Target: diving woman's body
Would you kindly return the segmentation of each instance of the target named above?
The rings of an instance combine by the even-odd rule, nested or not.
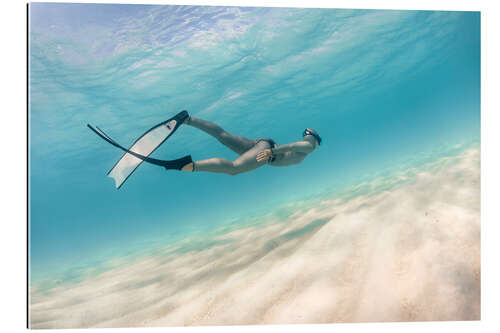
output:
[[[184,171],[192,171],[199,172],[201,171],[234,175],[254,170],[266,164],[273,166],[286,166],[300,163],[306,157],[318,147],[321,142],[319,135],[312,129],[306,129],[303,134],[303,140],[296,142],[279,146],[271,139],[258,139],[252,140],[229,133],[216,124],[208,121],[187,116],[183,122],[185,124],[200,129],[215,138],[224,145],[239,155],[237,159],[233,161],[220,158],[213,158],[196,161],[182,159],[182,165],[173,166],[172,169],[178,169]]]

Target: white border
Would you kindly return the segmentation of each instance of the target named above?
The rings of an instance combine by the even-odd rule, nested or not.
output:
[[[497,305],[499,274],[497,253],[500,253],[498,246],[499,227],[498,200],[497,190],[500,186],[498,174],[500,167],[498,160],[499,133],[498,74],[498,62],[500,58],[497,45],[500,19],[494,1],[429,0],[409,1],[404,2],[384,0],[371,1],[351,0],[322,1],[290,0],[222,0],[130,1],[126,0],[90,1],[81,0],[76,2],[101,3],[176,4],[251,6],[349,8],[396,9],[461,10],[482,11],[482,125],[482,321],[476,322],[365,324],[304,325],[288,326],[271,326],[168,328],[169,332],[253,332],[259,330],[274,332],[298,332],[302,331],[325,332],[333,329],[342,332],[356,332],[364,330],[390,332],[411,332],[452,330],[456,332],[471,331],[498,331],[499,326]],[[26,319],[26,113],[26,9],[24,1],[4,1],[2,5],[1,35],[2,47],[2,87],[2,127],[1,131],[2,153],[1,212],[1,228],[0,235],[2,272],[1,277],[2,296],[0,312],[3,328],[10,332],[25,331]],[[150,332],[164,332],[165,328],[152,329],[109,329],[105,332],[141,331]],[[61,332],[75,332],[75,330],[57,330]],[[100,332],[93,329],[85,332]]]

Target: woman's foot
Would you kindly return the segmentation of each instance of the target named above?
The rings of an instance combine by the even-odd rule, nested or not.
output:
[[[194,168],[194,163],[192,162],[187,164],[182,167],[181,171],[187,171],[192,172]]]
[[[164,167],[168,170],[174,169],[175,170],[183,170],[186,165],[191,164],[193,164],[192,161],[191,155],[188,155],[181,158],[174,160],[164,161]]]

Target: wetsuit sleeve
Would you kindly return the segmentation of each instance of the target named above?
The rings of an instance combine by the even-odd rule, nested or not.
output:
[[[314,149],[313,145],[311,143],[304,141],[298,141],[300,142],[296,142],[279,146],[271,150],[273,154],[283,154],[287,152],[296,152],[309,153],[313,151]]]

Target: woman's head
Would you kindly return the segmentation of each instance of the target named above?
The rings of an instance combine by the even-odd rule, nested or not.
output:
[[[314,129],[310,128],[306,128],[303,133],[303,138],[308,141],[310,141],[310,140],[317,143],[317,146],[321,145],[322,138],[319,135]]]

